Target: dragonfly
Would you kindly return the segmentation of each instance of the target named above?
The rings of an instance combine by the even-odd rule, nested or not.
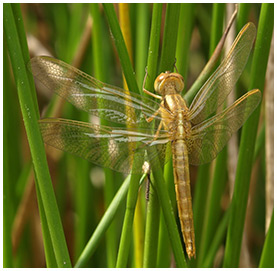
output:
[[[107,120],[112,125],[102,125],[98,123],[88,123],[74,120],[49,118],[41,119],[39,123],[44,142],[56,148],[76,155],[97,164],[120,172],[137,174],[142,173],[142,167],[133,165],[145,161],[167,163],[168,152],[172,154],[175,189],[181,229],[186,248],[188,258],[196,257],[195,238],[193,218],[190,182],[189,164],[198,165],[212,161],[224,147],[232,135],[242,126],[261,101],[261,92],[257,89],[249,91],[220,113],[215,112],[223,104],[228,94],[232,91],[246,64],[251,50],[256,33],[256,28],[252,23],[248,23],[240,32],[233,43],[226,57],[197,93],[191,104],[187,104],[181,93],[184,87],[184,79],[180,74],[167,71],[158,75],[153,86],[157,94],[152,93],[144,88],[144,92],[150,95],[141,95],[101,82],[81,71],[59,60],[50,57],[40,56],[32,58],[29,65],[34,76],[48,88],[80,109],[100,118]]]

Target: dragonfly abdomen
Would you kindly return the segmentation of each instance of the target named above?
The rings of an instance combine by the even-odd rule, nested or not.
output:
[[[189,258],[195,257],[195,240],[193,219],[192,202],[190,185],[189,168],[188,155],[187,148],[183,139],[178,139],[173,141],[172,142],[172,149],[175,187],[176,195],[178,210],[183,238],[186,246],[186,250]]]

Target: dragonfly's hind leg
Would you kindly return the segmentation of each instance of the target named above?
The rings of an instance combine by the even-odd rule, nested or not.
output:
[[[147,122],[150,123],[152,121],[153,121],[154,118],[160,113],[160,109],[158,109],[152,116],[148,117],[143,113]]]
[[[160,131],[162,128],[163,126],[165,130],[166,128],[167,130],[167,127],[164,121],[160,121],[159,125],[152,141],[151,142],[155,141],[159,136],[160,132]]]

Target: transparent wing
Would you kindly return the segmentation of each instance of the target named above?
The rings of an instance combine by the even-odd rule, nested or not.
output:
[[[91,114],[116,123],[124,124],[130,126],[138,126],[138,124],[146,126],[147,122],[141,123],[145,120],[145,116],[149,117],[153,115],[160,105],[150,99],[114,86],[109,85],[101,82],[81,71],[59,60],[49,57],[43,56],[39,56],[31,59],[29,66],[34,76],[40,81],[49,89],[68,101],[78,108]],[[159,115],[154,117],[159,120],[161,119]]]
[[[227,56],[216,70],[206,82],[196,95],[190,106],[190,113],[189,118],[192,124],[194,125],[198,124],[209,116],[220,106],[231,91],[234,87],[246,64],[249,56],[256,33],[256,28],[252,23],[248,23],[240,32],[236,38]]]
[[[197,165],[207,163],[213,160],[226,144],[234,132],[238,130],[248,118],[260,102],[261,98],[261,92],[256,89],[251,91],[250,91],[244,95],[230,106],[219,114],[205,121],[200,124],[193,127],[191,136],[188,143],[189,155],[189,160],[190,164]]]
[[[136,165],[142,165],[144,161],[155,160],[155,156],[159,156],[159,162],[162,162],[165,156],[165,151],[166,145],[169,141],[166,131],[160,131],[159,137],[154,139],[154,130],[148,129],[137,131],[131,128],[126,129],[124,128],[103,126],[77,121],[62,119],[44,119],[39,121],[42,134],[45,143],[59,149],[76,155],[89,161],[104,167],[107,167],[120,172],[130,173],[131,168],[133,173],[142,173],[142,167],[132,168],[134,160]],[[147,156],[146,150],[151,147],[157,149],[152,158]]]

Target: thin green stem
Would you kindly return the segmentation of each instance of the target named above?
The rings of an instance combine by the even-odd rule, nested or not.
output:
[[[250,11],[251,5],[250,3],[240,3],[239,5],[239,9],[238,13],[237,22],[236,26],[238,31],[248,22],[248,16]]]
[[[150,91],[154,91],[154,82],[156,78],[157,74],[158,61],[159,49],[159,41],[161,29],[162,4],[153,4],[153,9],[151,27],[151,32],[150,37],[148,54],[147,67],[147,72],[148,74],[146,79],[145,88]],[[143,95],[147,95],[144,92]]]
[[[181,5],[179,21],[178,32],[177,40],[176,55],[176,65],[178,69],[178,73],[180,73],[183,77],[185,82],[185,86],[184,90],[186,90],[186,81],[189,64],[189,52],[192,33],[194,18],[194,16],[195,4],[191,4],[183,3]]]
[[[159,71],[162,72],[169,70],[169,71],[173,71],[173,67],[175,62],[175,56],[177,40],[178,27],[179,23],[180,5],[181,4],[167,4],[166,16],[164,32],[162,49],[161,56],[161,60],[160,67]]]
[[[145,240],[143,260],[143,267],[156,267],[158,241],[159,225],[160,209],[156,191],[151,183],[150,189],[150,193],[149,202],[147,208],[146,228],[145,235]],[[147,66],[148,68],[148,74],[146,82],[146,89],[151,90],[153,89],[155,75],[156,75],[158,59],[159,44],[160,30],[161,28],[162,4],[154,4],[153,7],[152,23],[151,28],[150,41]]]
[[[121,64],[128,86],[129,90],[139,94],[140,93],[136,80],[134,76],[134,72],[128,53],[122,34],[120,28],[115,11],[113,5],[114,4],[109,4],[105,3],[103,5],[107,18],[115,43]]]
[[[13,176],[11,176],[14,170],[13,165],[13,161],[15,162],[16,170],[21,155],[12,156],[13,153],[16,154],[15,149],[13,145],[17,141],[9,142],[11,132],[16,132],[12,128],[12,118],[8,118],[13,115],[12,99],[9,97],[12,93],[12,88],[10,82],[10,76],[8,58],[6,44],[4,41],[3,66],[4,67],[3,74],[3,90],[4,88],[3,97],[3,158],[4,156],[3,163],[3,249],[3,268],[13,268],[12,253],[12,230],[14,211],[15,208],[13,200],[14,196],[14,191],[15,189],[11,181]]]
[[[220,39],[222,35],[223,26],[225,10],[225,4],[223,3],[217,3],[213,4],[213,12],[211,28],[211,34],[209,51],[209,55],[212,56],[214,49],[215,51],[216,46],[220,40]]]
[[[274,210],[273,210],[270,224],[266,237],[259,265],[259,268],[274,268]]]
[[[262,150],[264,149],[265,145],[265,122],[263,122],[256,140],[254,155],[253,163],[257,158],[261,151]]]
[[[150,14],[149,4],[145,3],[139,3],[141,4],[137,4],[137,10],[136,14],[137,14],[136,34],[136,38],[135,67],[138,85],[141,90],[145,73],[145,69],[147,60],[147,52],[149,44],[149,34],[150,22],[150,18],[149,14]]]
[[[159,220],[160,216],[159,205],[157,194],[152,184],[150,184],[151,186],[149,192],[149,201],[147,207],[147,213],[145,239],[143,264],[143,268],[151,268],[156,267],[157,255],[158,240],[159,232]]]
[[[84,26],[82,24],[87,20],[84,20],[84,14],[83,14],[85,9],[82,7],[86,4],[80,3],[75,3],[74,5],[74,9],[70,9],[69,12],[71,13],[68,19],[68,23],[67,27],[68,31],[66,36],[66,40],[65,61],[70,62],[72,62],[73,59],[76,54],[76,50],[79,44],[80,39],[82,35],[82,31],[80,31],[80,29],[84,29]]]

